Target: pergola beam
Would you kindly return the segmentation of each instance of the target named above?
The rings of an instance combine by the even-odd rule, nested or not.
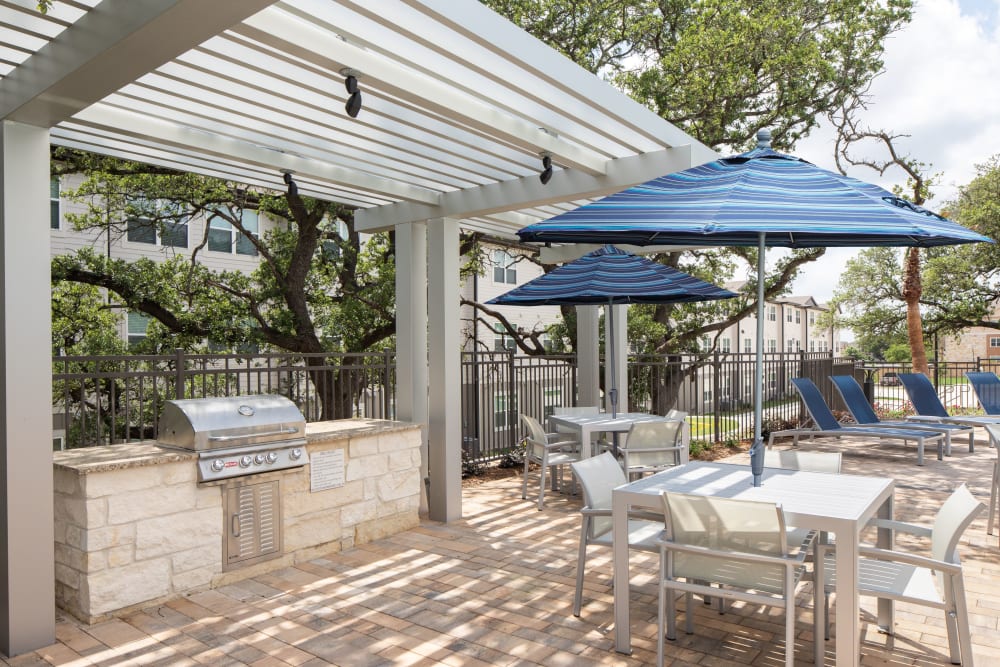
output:
[[[441,194],[436,204],[402,202],[361,210],[356,213],[355,219],[358,231],[369,232],[387,230],[398,224],[443,217],[464,218],[564,202],[570,199],[586,199],[606,195],[653,178],[691,167],[691,146],[687,145],[608,161],[605,175],[595,176],[572,170],[558,170],[547,185],[542,185],[536,175]]]
[[[17,67],[0,82],[0,118],[48,128],[66,120],[78,112],[220,32],[273,4],[274,0],[104,0]]]

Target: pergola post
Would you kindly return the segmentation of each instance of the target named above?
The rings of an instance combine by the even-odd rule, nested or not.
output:
[[[428,437],[430,486],[429,491],[429,519],[446,522],[459,519],[462,515],[461,498],[461,331],[460,327],[459,222],[449,217],[428,221],[428,260],[429,372]]]
[[[55,642],[54,545],[53,505],[51,332],[49,240],[49,129],[3,120],[2,139],[0,229],[0,448],[2,455],[0,474],[0,652],[13,657]]]
[[[577,306],[577,347],[578,375],[577,380],[578,392],[577,401],[580,406],[600,406],[599,375],[599,338],[598,334],[599,320],[599,306]]]
[[[427,293],[427,232],[425,223],[407,223],[395,227],[396,291],[396,419],[422,425],[421,468],[421,481],[428,478],[428,444]],[[421,498],[422,510],[426,510],[426,488],[422,481]]]

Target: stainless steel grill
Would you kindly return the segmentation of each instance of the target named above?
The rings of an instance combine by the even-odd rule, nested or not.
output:
[[[275,470],[300,467],[308,462],[305,444],[305,419],[294,403],[281,395],[251,395],[234,397],[166,401],[159,423],[158,444],[198,452],[199,481],[206,482]]]

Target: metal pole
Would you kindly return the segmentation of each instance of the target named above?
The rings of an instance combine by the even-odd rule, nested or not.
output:
[[[609,299],[607,307],[606,316],[608,323],[608,339],[607,337],[609,360],[609,366],[611,375],[609,396],[612,408],[612,418],[617,418],[617,395],[616,376],[617,372],[615,354],[613,302]]]
[[[764,323],[765,267],[765,233],[760,232],[758,242],[758,268],[757,273],[758,285],[756,369],[756,391],[754,413],[754,439],[750,450],[753,485],[760,486],[763,468],[763,446],[762,437],[763,369]]]

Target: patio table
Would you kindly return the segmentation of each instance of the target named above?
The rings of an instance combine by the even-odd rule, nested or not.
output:
[[[780,503],[788,524],[836,534],[836,653],[838,666],[857,667],[859,663],[860,629],[859,625],[860,599],[857,590],[859,533],[876,514],[881,518],[892,519],[894,480],[890,478],[764,468],[762,485],[754,488],[748,465],[696,461],[620,486],[613,491],[614,612],[616,651],[631,654],[629,615],[629,560],[627,515],[630,506],[662,510],[661,493],[667,491],[700,494],[726,498],[752,499]],[[880,599],[878,606],[878,626],[892,628],[892,602]],[[883,548],[892,548],[892,530],[879,529],[878,545]]]
[[[644,413],[619,413],[614,419],[609,412],[600,414],[578,415],[565,414],[561,415],[552,415],[548,417],[549,428],[553,430],[558,426],[573,430],[578,434],[581,443],[590,443],[594,434],[604,432],[628,432],[634,423],[652,421],[663,421],[668,418],[659,415]],[[592,455],[591,448],[581,446],[581,457],[588,457]],[[687,451],[682,451],[682,462],[686,463],[688,459]],[[685,429],[685,443],[688,440]]]

